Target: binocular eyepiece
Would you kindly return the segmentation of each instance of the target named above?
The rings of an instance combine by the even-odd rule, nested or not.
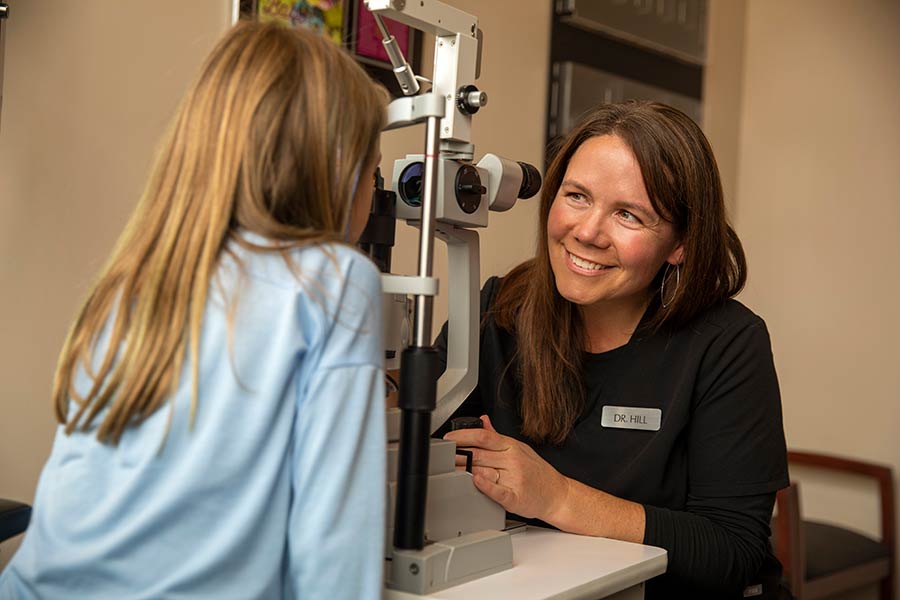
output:
[[[538,193],[542,184],[542,178],[537,168],[526,162],[508,160],[489,153],[476,165],[477,171],[470,165],[465,163],[458,166],[455,175],[456,183],[455,190],[457,197],[461,199],[475,194],[480,196],[488,193],[490,210],[501,211],[506,210],[514,204],[516,199],[529,199]],[[418,159],[407,164],[403,167],[397,180],[397,193],[402,201],[413,208],[421,205],[424,170],[424,163]]]
[[[542,184],[542,178],[540,172],[533,165],[518,160],[517,163],[521,168],[522,172],[522,181],[519,188],[518,199],[527,199],[533,197],[540,191]]]
[[[488,211],[505,211],[512,207],[518,199],[529,199],[541,190],[542,178],[537,168],[526,162],[510,160],[488,153],[477,164],[441,157],[438,172],[436,216],[438,220],[462,227],[483,227],[487,225]],[[383,272],[389,272],[396,219],[413,220],[419,219],[423,193],[424,161],[423,155],[411,155],[395,162],[393,186],[397,193],[385,189],[379,172],[369,220],[359,242],[360,248],[372,258]]]

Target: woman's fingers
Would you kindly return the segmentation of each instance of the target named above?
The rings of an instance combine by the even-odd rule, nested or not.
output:
[[[493,467],[473,467],[472,472],[474,476],[482,477],[487,480],[496,485],[501,484],[501,470]]]
[[[502,474],[500,477],[500,483],[495,482],[489,471],[485,471],[474,474],[473,482],[478,490],[508,510],[517,503],[514,500],[516,496],[516,492],[502,483]]]
[[[461,429],[445,434],[444,439],[456,442],[458,447],[475,447],[495,451],[504,451],[510,447],[510,439],[492,430],[482,429]]]
[[[484,467],[505,468],[505,456],[501,453],[496,452],[473,447],[462,448],[466,453],[471,455],[471,462],[472,466]],[[468,459],[466,455],[457,454],[455,458],[455,464],[458,466],[466,466]]]
[[[484,427],[486,430],[494,432],[496,431],[492,424],[489,416],[485,414],[480,417]]]

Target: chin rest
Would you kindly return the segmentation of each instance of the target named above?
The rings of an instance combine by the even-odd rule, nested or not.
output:
[[[31,514],[31,507],[26,504],[6,499],[0,498],[0,543],[24,532],[28,526]]]

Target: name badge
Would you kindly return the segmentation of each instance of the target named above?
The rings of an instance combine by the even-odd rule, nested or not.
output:
[[[654,431],[659,431],[661,424],[661,417],[662,413],[661,409],[655,408],[648,408],[613,406],[603,406],[602,411],[601,426],[610,428],[631,429]]]

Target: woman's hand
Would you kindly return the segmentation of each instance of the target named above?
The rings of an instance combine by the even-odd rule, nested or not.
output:
[[[453,431],[445,435],[444,439],[455,441],[457,446],[472,451],[472,468],[474,484],[479,490],[509,511],[527,518],[538,518],[552,523],[554,513],[565,505],[570,481],[545,461],[529,446],[512,438],[500,434],[495,431],[488,416],[483,415],[481,419],[485,429],[464,429]],[[457,456],[457,463],[465,465],[465,457]]]
[[[643,505],[616,497],[566,477],[537,455],[530,446],[496,432],[487,416],[482,415],[481,419],[485,429],[462,429],[448,433],[443,437],[472,452],[474,483],[479,490],[510,512],[529,518],[537,518],[570,533],[607,537],[638,543],[642,542],[645,530],[645,515]],[[465,457],[457,456],[457,463],[465,464]]]

